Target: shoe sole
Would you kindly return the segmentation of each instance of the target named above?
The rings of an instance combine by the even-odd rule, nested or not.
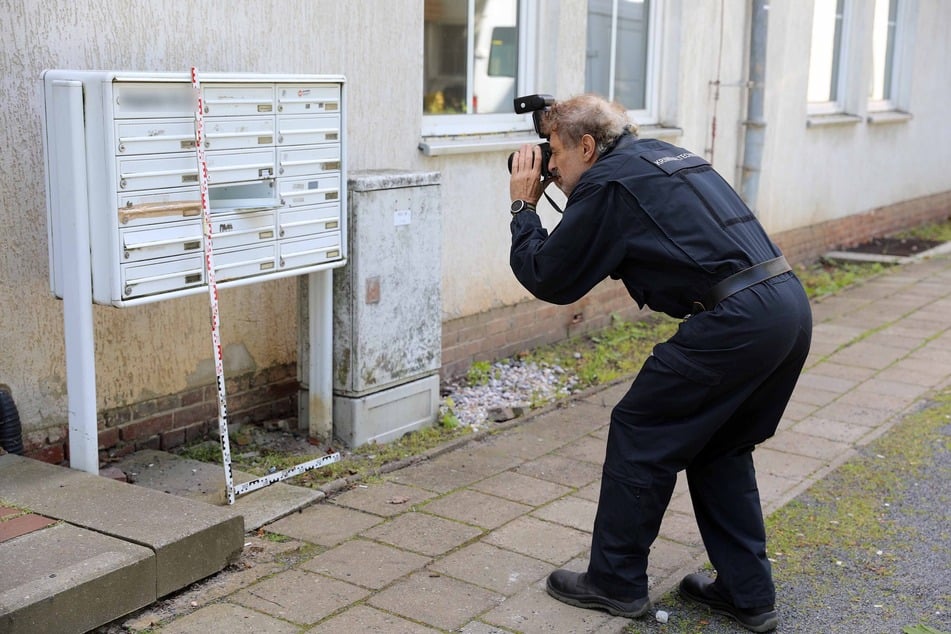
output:
[[[779,620],[777,615],[769,618],[762,623],[756,624],[745,623],[727,607],[721,603],[712,603],[701,597],[684,590],[683,588],[678,588],[678,593],[684,598],[706,607],[712,612],[724,616],[731,618],[748,630],[759,633],[768,632],[777,629]]]
[[[643,607],[637,610],[626,610],[615,603],[605,601],[604,598],[595,596],[585,597],[581,597],[570,595],[566,595],[553,588],[550,583],[546,583],[547,592],[554,598],[564,603],[577,607],[588,609],[597,609],[607,611],[610,615],[631,618],[639,618],[648,612],[651,607],[650,601],[646,602]]]

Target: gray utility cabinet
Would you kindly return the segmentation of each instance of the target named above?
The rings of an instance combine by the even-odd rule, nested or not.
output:
[[[334,436],[351,447],[371,442],[387,443],[410,431],[432,424],[438,415],[439,371],[441,364],[441,222],[439,172],[372,171],[352,172],[348,181],[349,201],[348,213],[349,263],[334,272],[334,342],[333,346]]]

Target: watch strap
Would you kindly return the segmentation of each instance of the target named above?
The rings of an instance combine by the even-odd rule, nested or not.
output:
[[[517,214],[524,210],[529,209],[527,210],[535,211],[536,209],[535,205],[526,201],[522,199],[518,199],[511,204],[510,210],[513,215]]]

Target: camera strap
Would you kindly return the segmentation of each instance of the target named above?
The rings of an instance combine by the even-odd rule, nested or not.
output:
[[[560,214],[563,214],[563,210],[559,206],[548,194],[547,191],[543,192],[545,197],[553,208]]]

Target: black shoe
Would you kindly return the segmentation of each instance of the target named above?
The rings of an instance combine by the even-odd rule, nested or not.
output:
[[[744,609],[734,606],[716,587],[712,579],[704,575],[698,574],[689,574],[679,584],[679,594],[686,599],[705,605],[713,612],[731,617],[737,621],[746,628],[754,632],[767,632],[775,629],[778,625],[778,616],[773,605],[757,608]]]
[[[602,609],[615,616],[620,616],[630,618],[637,618],[642,616],[652,607],[648,596],[629,601],[610,598],[588,581],[586,573],[578,573],[560,569],[551,573],[547,580],[547,591],[553,597],[563,602],[577,607],[586,608]]]

